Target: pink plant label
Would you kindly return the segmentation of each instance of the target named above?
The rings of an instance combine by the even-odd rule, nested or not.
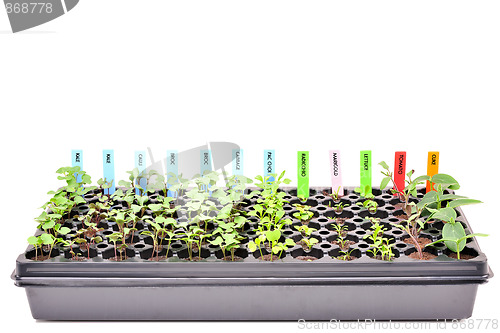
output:
[[[395,153],[394,177],[395,188],[394,189],[399,192],[403,191],[405,187],[406,164],[406,152],[402,151],[399,151]]]
[[[341,197],[344,193],[344,189],[343,189],[341,172],[340,161],[340,151],[338,150],[330,150],[329,153],[330,165],[332,185],[332,193],[338,193]]]

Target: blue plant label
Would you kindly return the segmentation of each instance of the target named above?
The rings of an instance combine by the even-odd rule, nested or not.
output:
[[[233,149],[232,152],[232,171],[233,175],[237,176],[238,175],[243,175],[243,149]]]
[[[167,173],[167,183],[168,183],[167,187],[171,187],[170,186],[169,180],[173,178],[177,181],[178,175],[179,162],[178,159],[178,151],[176,150],[168,150],[167,153],[166,167]],[[175,191],[170,191],[169,189],[168,194],[168,196],[171,197],[177,196]]]
[[[83,154],[82,150],[72,150],[71,156],[72,160],[72,167],[79,166],[81,171],[83,170]],[[77,173],[75,175],[79,184],[82,180],[82,178],[81,174]]]
[[[265,150],[264,153],[264,174],[265,176],[269,176],[271,174],[275,173],[275,150]],[[274,181],[274,177],[271,176],[269,179],[270,182]]]
[[[103,177],[106,182],[111,182],[111,186],[110,188],[105,190],[105,194],[110,195],[114,193],[116,189],[115,179],[114,156],[114,150],[103,150]]]
[[[145,174],[146,166],[146,152],[144,151],[135,151],[135,167],[138,169],[139,173],[139,177],[137,181],[137,183],[143,191],[143,195],[146,195],[147,185],[147,179]],[[141,194],[141,190],[138,188],[136,188],[136,194]]]

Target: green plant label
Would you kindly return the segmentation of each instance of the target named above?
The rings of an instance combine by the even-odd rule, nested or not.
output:
[[[298,151],[297,156],[298,185],[297,188],[297,196],[300,198],[309,198],[309,151]]]
[[[332,193],[338,193],[341,197],[344,193],[344,191],[342,181],[340,162],[340,151],[338,150],[330,150],[329,152],[330,166],[332,186]]]
[[[139,172],[139,176],[137,180],[137,185],[139,185],[143,190],[146,190],[147,184],[147,180],[144,173],[146,169],[146,152],[144,151],[135,151],[135,166],[138,170]],[[140,194],[140,189],[136,188],[136,194]],[[144,191],[143,194],[145,195],[148,194]]]
[[[243,150],[241,149],[233,149],[232,152],[232,171],[233,175],[243,175],[243,163],[242,165],[243,157]]]
[[[264,153],[264,174],[265,176],[269,176],[271,174],[275,173],[275,150],[265,150]],[[274,177],[270,177],[269,180],[270,182],[274,181]]]
[[[72,150],[72,165],[73,167],[78,166],[80,167],[80,170],[83,170],[83,154],[82,150]],[[82,177],[80,174],[76,173],[75,176],[77,177],[77,181],[80,182],[82,181]]]
[[[360,151],[360,186],[366,194],[372,194],[372,175],[371,154],[371,150]]]
[[[168,150],[167,153],[166,167],[167,173],[167,179],[168,185],[166,186],[170,187],[172,177],[173,178],[177,181],[178,173],[178,151],[174,150]],[[176,192],[168,191],[168,196],[170,197],[174,197],[175,193]]]
[[[111,186],[110,188],[105,190],[105,194],[106,194],[110,195],[114,193],[116,189],[115,179],[114,158],[114,150],[103,150],[103,177],[105,181],[110,182],[111,182]]]

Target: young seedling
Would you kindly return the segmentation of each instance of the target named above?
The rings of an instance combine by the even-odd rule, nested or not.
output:
[[[381,225],[377,222],[371,226],[372,233],[368,234],[363,237],[365,239],[370,239],[373,244],[370,246],[373,247],[367,251],[371,253],[375,259],[379,255],[382,260],[389,261],[395,256],[392,250],[393,244],[391,244],[388,238],[383,237],[383,232],[387,230]]]
[[[295,242],[289,238],[285,239],[285,243],[279,242],[279,240],[281,237],[281,231],[277,229],[270,231],[266,231],[260,234],[254,241],[250,241],[247,245],[249,250],[253,252],[258,248],[261,254],[260,258],[263,258],[263,254],[261,249],[261,245],[267,240],[269,244],[271,251],[270,257],[270,261],[272,261],[275,253],[279,259],[281,256],[283,251],[287,251],[288,247],[295,246]]]
[[[340,202],[336,204],[333,207],[336,213],[340,214],[341,213],[342,213],[344,208],[349,206],[349,205],[345,203]]]
[[[334,223],[331,224],[333,230],[336,232],[337,232],[338,236],[344,238],[347,234],[348,230],[348,226],[346,225],[342,225]]]
[[[335,191],[332,193],[328,193],[327,191],[323,191],[323,195],[331,197],[334,202],[336,203],[340,202],[341,194],[339,194],[340,190],[341,187],[339,186],[336,191]]]
[[[451,250],[457,254],[457,259],[460,260],[460,253],[463,249],[464,248],[466,243],[466,239],[478,236],[482,237],[486,237],[490,235],[479,233],[473,233],[475,234],[471,234],[463,236],[459,238],[456,237],[444,238],[428,244],[426,244],[426,246],[430,246],[441,242],[448,242],[449,244],[453,244],[453,249],[449,249]]]
[[[372,193],[371,188],[369,185],[366,185],[362,187],[356,187],[354,190],[354,192],[359,193],[360,196],[367,199],[371,199],[375,197],[374,196]]]
[[[314,215],[314,213],[310,210],[311,206],[300,204],[292,204],[297,208],[298,212],[293,213],[293,217],[297,218],[299,220],[304,224],[306,224],[311,220]]]
[[[334,258],[345,261],[350,261],[352,256],[351,253],[356,249],[353,249],[349,250],[340,250],[340,255]]]
[[[367,209],[370,213],[375,214],[377,210],[378,206],[377,202],[371,199],[367,199],[362,202],[357,202],[357,205]]]
[[[309,227],[306,225],[301,225],[299,226],[295,226],[294,228],[301,233],[301,235],[305,237],[309,237],[313,232],[317,231],[317,229],[310,227]]]
[[[302,241],[303,245],[304,244],[308,247],[309,251],[311,250],[312,246],[318,243],[319,242],[318,239],[317,239],[313,237],[307,238],[309,237],[303,237],[301,241]]]

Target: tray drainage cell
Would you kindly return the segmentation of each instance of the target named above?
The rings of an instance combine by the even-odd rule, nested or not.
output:
[[[288,194],[295,197],[297,196],[297,189],[292,189],[288,191]],[[317,193],[318,192],[314,189],[310,189],[309,191],[309,195],[310,197],[316,195]]]
[[[241,247],[234,249],[234,253],[232,256],[231,251],[227,250],[223,253],[222,249],[219,248],[215,253],[216,258],[220,260],[227,261],[242,261],[246,258],[248,257],[248,250],[242,247]]]
[[[107,249],[102,252],[102,255],[103,259],[107,259],[111,261],[122,261],[135,257],[135,251],[133,248],[129,247],[119,250],[121,249],[116,249],[116,255],[115,252],[115,248],[113,245],[112,247]],[[116,245],[119,246],[119,244]]]
[[[294,199],[290,200],[289,204],[294,207],[295,204],[302,205],[306,205],[312,207],[314,207],[318,205],[318,201],[314,199],[310,198],[309,198],[304,202],[299,199],[296,196]]]
[[[306,224],[308,226],[306,227],[317,229],[315,230],[319,230],[321,228],[321,224],[316,221],[311,220],[310,222]],[[291,228],[291,229],[296,230],[297,230],[296,227],[299,227],[303,225],[304,224],[300,221],[296,221],[292,223]]]
[[[291,251],[291,256],[296,259],[303,261],[312,261],[317,260],[322,258],[324,254],[322,250],[318,248],[313,247],[309,250],[310,249],[297,248]]]
[[[416,248],[411,248],[404,251],[405,256],[406,256],[412,259],[419,260],[430,260],[435,258],[439,255],[437,249],[428,248],[422,249],[422,258],[419,257],[418,253]]]
[[[361,258],[362,254],[363,253],[359,250],[361,249],[354,248],[350,248],[346,250],[341,249],[339,248],[335,248],[328,252],[328,255],[333,258],[340,261],[352,261]]]
[[[387,218],[389,215],[389,213],[383,208],[377,208],[376,212],[374,213],[366,209],[363,209],[357,214],[361,217],[366,218],[371,217],[383,219]]]
[[[355,213],[357,214],[359,210],[359,206],[358,208],[357,206],[354,212],[351,210],[355,207],[353,207],[349,209],[343,209],[342,212],[338,212],[332,209],[333,210],[328,210],[323,213],[323,217],[324,216],[331,219],[336,218],[342,218],[349,219],[354,217]]]
[[[181,259],[183,259],[187,261],[200,261],[210,257],[211,256],[211,252],[206,248],[202,247],[200,253],[197,249],[195,252],[193,248],[193,250],[190,258],[189,251],[185,246],[183,249],[177,252],[177,256]]]
[[[342,204],[344,208],[347,207],[349,207],[352,203],[350,200],[343,198],[337,201],[336,201],[331,198],[326,198],[323,200],[319,200],[319,202],[323,205],[328,207],[335,208],[336,205]]]
[[[39,248],[35,251],[34,247],[25,253],[25,258],[30,260],[37,261],[43,261],[51,258],[54,258],[60,255],[60,251],[56,248],[53,248],[52,251],[45,249],[42,250]],[[49,251],[50,253],[50,258],[49,257]]]
[[[469,246],[465,246],[463,250],[460,253],[460,260],[470,260],[475,258],[479,255],[477,251]],[[458,259],[458,254],[446,248],[443,252],[443,254],[453,259]]]
[[[173,252],[171,248],[169,249],[166,247],[162,247],[156,250],[153,247],[153,246],[141,244],[138,244],[134,247],[139,250],[139,254],[140,258],[144,260],[155,261],[160,261],[168,259],[168,258],[173,256]],[[142,247],[137,248],[137,245],[142,245]],[[167,252],[168,249],[168,254]]]

